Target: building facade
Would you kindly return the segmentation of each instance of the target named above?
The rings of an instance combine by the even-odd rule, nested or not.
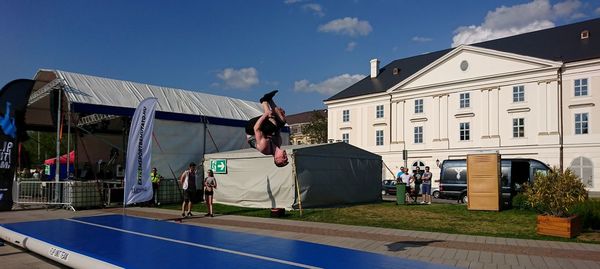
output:
[[[314,117],[315,113],[319,113],[324,119],[327,119],[327,110],[316,110],[312,111],[304,112],[301,113],[289,115],[286,116],[286,121],[290,128],[290,145],[312,144],[316,144],[318,140],[314,137],[312,137],[305,132],[303,132],[304,128],[310,124]]]
[[[467,154],[485,151],[499,151],[503,158],[532,158],[552,166],[570,168],[579,175],[590,191],[600,192],[600,129],[598,125],[600,116],[600,19],[470,45],[463,45],[455,48],[394,61],[380,70],[378,60],[371,60],[371,75],[324,101],[328,108],[328,139],[342,140],[380,155],[392,172],[405,163],[402,152],[408,150],[407,166],[430,166],[438,179],[437,161],[466,158]],[[392,174],[387,172],[385,177],[390,178]]]

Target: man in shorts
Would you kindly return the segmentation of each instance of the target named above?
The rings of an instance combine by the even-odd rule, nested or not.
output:
[[[282,139],[280,133],[280,129],[284,127],[286,123],[285,118],[285,111],[276,105],[272,99],[277,92],[277,89],[264,95],[260,100],[263,111],[262,115],[251,119],[245,129],[248,144],[253,148],[266,155],[273,155],[275,166],[282,167],[288,165],[288,159],[286,151],[281,149]]]

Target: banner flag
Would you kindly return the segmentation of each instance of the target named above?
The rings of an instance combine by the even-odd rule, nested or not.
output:
[[[154,117],[157,104],[157,98],[151,97],[141,101],[134,114],[131,122],[128,141],[124,185],[125,183],[124,196],[124,201],[126,205],[151,200],[153,196],[152,184],[150,180],[152,136],[154,121]]]
[[[35,82],[34,80],[20,79],[9,82],[4,86],[0,92],[0,127],[2,130],[0,132],[0,211],[7,211],[12,209],[13,202],[12,191],[13,181],[18,160],[18,143],[26,137],[25,122],[25,112],[29,99],[30,94]]]

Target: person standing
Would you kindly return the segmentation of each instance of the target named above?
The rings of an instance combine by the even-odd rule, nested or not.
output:
[[[431,190],[432,174],[430,170],[429,166],[425,166],[425,171],[422,176],[422,204],[431,204],[432,199],[431,196]]]
[[[422,175],[419,166],[416,166],[413,176],[414,178],[414,184],[415,186],[413,191],[414,193],[414,203],[417,203],[418,195],[422,192],[421,188],[422,180]]]
[[[150,174],[150,178],[152,183],[153,193],[153,204],[156,205],[160,205],[158,191],[159,193],[160,182],[163,178],[157,171],[157,167],[153,167]]]
[[[399,183],[401,180],[401,178],[404,173],[404,166],[402,166],[398,172],[396,174],[396,179]]]
[[[180,182],[182,186],[183,192],[183,198],[184,200],[182,206],[182,217],[192,216],[191,210],[192,208],[192,202],[194,198],[196,191],[196,163],[190,162],[188,170],[184,171],[180,177]]]
[[[401,176],[402,183],[406,184],[406,201],[407,203],[410,201],[411,187],[411,183],[412,183],[414,179],[413,178],[410,174],[408,170],[408,168],[404,168],[404,172]]]
[[[207,216],[214,217],[213,210],[213,201],[214,191],[217,187],[217,182],[215,178],[212,170],[208,170],[207,174],[209,175],[204,179],[204,189],[205,201],[207,206],[208,212],[205,216]]]

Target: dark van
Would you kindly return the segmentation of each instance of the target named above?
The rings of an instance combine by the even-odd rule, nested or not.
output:
[[[510,205],[513,196],[522,190],[523,183],[528,182],[532,182],[535,174],[539,171],[546,172],[550,169],[546,164],[534,159],[501,159],[501,174],[502,200],[504,204]],[[454,198],[464,203],[468,202],[467,191],[467,170],[466,159],[458,159],[456,160],[446,160],[441,164],[440,186],[439,184],[440,196],[446,198]]]

